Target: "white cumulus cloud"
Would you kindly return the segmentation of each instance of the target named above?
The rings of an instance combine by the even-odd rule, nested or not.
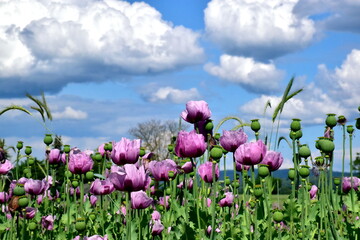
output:
[[[38,89],[56,92],[62,87],[70,82],[98,81],[113,80],[125,75],[143,75],[174,70],[190,65],[202,63],[204,55],[203,50],[198,44],[199,34],[182,26],[175,26],[171,23],[163,20],[161,14],[154,8],[143,2],[136,2],[132,4],[125,1],[109,0],[87,0],[77,1],[14,0],[0,2],[0,52],[0,92],[4,95],[21,94],[26,90]]]
[[[86,119],[88,115],[86,112],[80,110],[76,110],[74,109],[70,106],[66,106],[64,110],[61,112],[56,112],[52,113],[54,119],[75,119],[77,120]]]
[[[148,101],[153,102],[163,102],[182,103],[186,103],[187,101],[200,99],[200,94],[196,88],[192,88],[185,90],[178,89],[171,87],[162,87],[158,89],[157,90],[150,93],[146,96],[145,97]]]
[[[306,47],[313,39],[316,32],[313,21],[305,16],[299,17],[293,13],[293,8],[299,0],[274,0],[270,1],[256,0],[211,0],[205,10],[205,18],[206,30],[210,38],[229,54],[253,57],[257,59],[272,59],[277,57]]]
[[[276,69],[276,66],[272,63],[268,63],[268,64],[255,61],[253,58],[240,57],[227,55],[225,54],[220,57],[220,65],[209,64],[205,65],[205,69],[211,74],[227,81],[228,81],[240,84],[243,87],[250,92],[265,93],[278,90],[279,84],[282,80],[284,76],[284,71]]]

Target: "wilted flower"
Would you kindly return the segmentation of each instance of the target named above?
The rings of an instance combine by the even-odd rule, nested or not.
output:
[[[3,175],[8,173],[13,167],[13,166],[9,160],[7,160],[3,163],[0,163],[0,174],[2,174]]]
[[[220,138],[220,144],[226,151],[231,152],[235,152],[238,147],[243,144],[247,142],[248,137],[245,132],[241,129],[240,130],[230,131],[225,130],[224,129],[223,134]]]
[[[54,224],[54,217],[50,215],[46,216],[43,216],[41,220],[42,227],[47,230],[53,230]]]
[[[78,152],[74,154],[70,154],[69,159],[68,165],[69,171],[73,173],[74,174],[83,174],[91,170],[93,166],[93,161],[90,156],[83,152]]]
[[[31,195],[39,195],[44,193],[46,185],[45,181],[41,180],[38,180],[28,179],[26,183],[24,185],[25,192],[29,193]]]
[[[25,210],[25,218],[28,219],[33,219],[35,217],[36,211],[38,209],[30,207],[26,207]]]
[[[112,193],[114,190],[114,186],[112,182],[108,179],[104,180],[96,179],[91,185],[90,189],[90,193],[96,195],[104,195]]]
[[[48,162],[51,164],[57,164],[61,162],[62,162],[62,154],[60,150],[55,148],[56,149],[51,149],[49,153],[48,153],[46,157],[47,157]]]
[[[225,198],[224,198],[219,201],[219,205],[222,207],[231,207],[233,203],[234,197],[233,193],[231,192],[226,192],[225,194]]]
[[[271,151],[267,151],[262,161],[261,160],[261,164],[268,165],[268,169],[271,171],[275,171],[279,169],[283,162],[283,158],[281,153],[279,152]]]
[[[204,136],[200,134],[197,134],[194,130],[190,132],[182,131],[181,130],[178,134],[175,148],[175,152],[178,157],[182,157],[184,158],[188,157],[193,158],[199,157],[205,153],[206,149],[206,145]]]
[[[138,139],[132,141],[126,138],[122,138],[119,142],[113,142],[113,149],[111,153],[111,158],[115,164],[119,165],[130,164],[136,163],[138,161],[140,150],[141,141],[142,140]]]
[[[212,171],[213,163],[211,162],[206,162],[202,164],[201,164],[198,169],[198,172],[200,176],[204,181],[208,183],[212,183],[213,182],[213,178]],[[216,162],[215,169],[215,180],[217,180],[219,178],[220,174],[219,168],[217,163]]]
[[[309,192],[310,194],[310,199],[312,200],[316,198],[317,190],[318,192],[318,187],[316,185],[312,185],[312,186]]]
[[[191,101],[187,102],[186,106],[186,110],[185,110],[181,113],[181,117],[186,121],[190,123],[195,123],[197,122],[206,120],[210,118],[211,116],[211,112],[206,102],[201,100],[202,101]]]
[[[147,196],[146,192],[142,191],[132,192],[131,193],[131,205],[133,209],[144,209],[148,207],[152,204],[153,200],[153,199]]]
[[[151,161],[149,165],[149,169],[153,177],[158,181],[169,181],[169,174],[170,170],[173,174],[173,177],[175,177],[177,173],[177,167],[176,163],[173,160],[169,159],[165,159],[167,160],[159,161]]]
[[[207,229],[207,234],[210,235],[212,230],[212,226],[210,224]],[[216,227],[215,232],[220,233],[221,231],[218,227],[217,229]]]
[[[152,229],[152,235],[155,236],[160,235],[163,230],[164,230],[164,226],[162,225],[160,220],[155,220],[153,225],[151,229]]]
[[[249,165],[255,165],[261,162],[263,159],[266,153],[266,145],[260,140],[256,141],[258,142],[253,142],[245,143],[239,146],[239,147],[235,152],[234,156],[236,161],[240,163],[240,164]]]

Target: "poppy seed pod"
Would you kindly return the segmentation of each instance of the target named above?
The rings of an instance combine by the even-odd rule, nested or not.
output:
[[[300,121],[302,120],[299,119],[292,119],[292,121],[290,125],[290,129],[295,132],[300,130],[301,129],[301,125]]]
[[[43,141],[48,147],[53,141],[53,139],[51,134],[45,134],[45,136]]]
[[[20,150],[23,148],[23,142],[22,141],[18,141],[16,147],[19,151]]]
[[[254,132],[258,132],[261,128],[261,123],[260,125],[259,119],[252,119],[251,122],[250,126],[251,128]]]
[[[347,128],[347,133],[349,134],[353,134],[354,130],[353,125],[348,125]]]
[[[210,155],[212,159],[217,160],[219,160],[222,156],[223,154],[222,147],[218,146],[214,146],[210,151]]]
[[[310,171],[309,166],[305,165],[302,165],[301,167],[300,165],[299,174],[302,178],[305,178],[309,176],[310,175]]]
[[[332,139],[327,138],[324,138],[320,139],[318,143],[319,143],[320,150],[327,154],[333,152],[335,148],[335,144],[333,143]]]
[[[258,175],[263,178],[264,178],[270,174],[270,172],[268,166],[268,165],[263,164],[259,164],[258,169]]]
[[[283,213],[279,211],[277,211],[273,213],[273,217],[274,221],[278,223],[282,221],[284,216],[283,217]]]
[[[356,118],[356,122],[355,127],[360,130],[360,118]]]
[[[336,114],[330,113],[328,114],[327,115],[327,119],[326,117],[325,123],[328,127],[332,128],[337,125],[337,120],[335,116],[336,116]]]
[[[311,156],[311,152],[308,146],[306,145],[302,145],[299,149],[299,153],[300,157],[305,158],[305,159]]]
[[[290,168],[288,172],[288,177],[290,180],[294,180],[295,179],[295,175],[296,173],[294,168]]]
[[[254,195],[256,198],[260,198],[261,197],[263,193],[263,189],[262,189],[261,185],[255,185],[254,191]]]

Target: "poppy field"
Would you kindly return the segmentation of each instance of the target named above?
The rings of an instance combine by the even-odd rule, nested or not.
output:
[[[20,141],[14,148],[15,154],[14,159],[8,159],[2,147],[0,151],[0,200],[2,211],[0,218],[0,239],[24,239],[28,240],[49,239],[97,240],[130,239],[245,239],[249,240],[266,239],[357,239],[360,234],[359,179],[353,174],[353,134],[360,126],[360,119],[356,120],[355,126],[347,125],[345,117],[332,114],[324,116],[325,133],[314,142],[317,152],[311,152],[309,146],[301,144],[302,132],[301,119],[292,119],[288,136],[291,147],[293,167],[288,170],[288,177],[291,181],[291,193],[280,203],[279,194],[272,174],[282,166],[284,159],[281,152],[271,150],[267,138],[261,134],[261,121],[256,119],[244,123],[238,119],[239,124],[233,129],[217,131],[225,121],[234,119],[225,119],[215,126],[210,108],[205,101],[189,101],[179,117],[193,126],[191,131],[181,130],[169,140],[168,150],[170,155],[169,159],[159,159],[141,146],[141,139],[123,139],[100,144],[97,150],[79,149],[75,146],[63,145],[56,148],[52,146],[57,136],[46,134],[44,138],[44,150],[46,159],[42,162],[32,157],[32,148]],[[333,169],[335,145],[333,141],[334,137],[343,138],[343,146],[336,146],[336,149],[350,155],[350,176],[344,176],[344,154],[342,161],[343,169],[341,178],[333,178]],[[226,159],[231,159],[233,169],[231,176],[220,176],[220,167],[227,170]],[[343,131],[343,135],[335,136],[334,129],[337,125]],[[310,182],[310,174],[318,176],[316,182]],[[250,128],[253,135],[246,134],[243,128]]]

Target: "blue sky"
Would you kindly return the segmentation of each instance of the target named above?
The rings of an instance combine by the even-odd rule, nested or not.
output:
[[[271,125],[268,119],[274,109],[269,109],[265,120],[262,115],[266,101],[270,100],[273,107],[278,103],[284,88],[291,77],[296,77],[293,89],[304,88],[303,92],[289,102],[283,111],[280,135],[287,135],[291,118],[302,118],[304,136],[303,143],[308,143],[313,151],[313,158],[318,155],[313,146],[315,139],[323,133],[323,122],[327,112],[346,116],[352,125],[358,116],[357,108],[359,104],[360,74],[360,4],[357,0],[338,1],[334,0],[276,0],[272,1],[250,0],[155,0],[142,2],[109,0],[83,0],[79,1],[61,0],[2,0],[0,4],[0,107],[16,104],[27,106],[32,103],[24,98],[25,92],[36,95],[44,91],[54,115],[54,121],[47,124],[53,132],[63,136],[64,142],[74,146],[93,149],[105,141],[118,141],[124,136],[129,138],[128,129],[148,119],[177,120],[187,101],[203,99],[209,103],[215,124],[228,115],[235,115],[248,122],[254,118],[261,118],[265,130],[262,136],[270,131]],[[10,146],[20,140],[34,147],[34,154],[42,158],[43,154],[42,136],[47,131],[34,119],[19,112],[9,112],[0,117],[1,135]],[[284,167],[291,166],[289,149],[283,144],[279,150],[283,151],[286,160]],[[336,127],[336,145],[341,147],[341,127]],[[338,170],[341,166],[339,159],[334,165]],[[223,127],[228,129],[234,126],[232,122]],[[355,151],[360,151],[355,139]]]

